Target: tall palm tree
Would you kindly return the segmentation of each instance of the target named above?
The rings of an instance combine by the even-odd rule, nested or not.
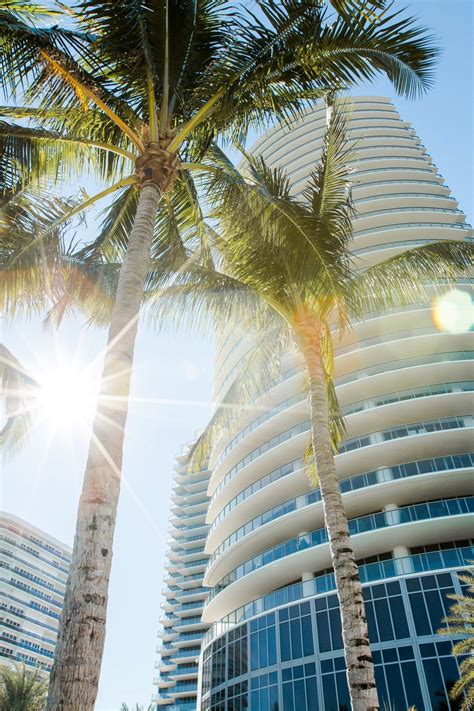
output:
[[[202,169],[201,159],[219,137],[241,142],[249,127],[292,116],[325,91],[385,72],[400,93],[411,96],[428,87],[436,53],[429,38],[412,20],[384,10],[382,0],[367,3],[356,0],[332,0],[336,15],[322,3],[257,0],[258,13],[230,9],[225,0],[120,0],[83,0],[64,18],[55,16],[53,26],[45,27],[47,11],[27,1],[11,0],[0,13],[0,36],[3,47],[0,69],[2,87],[14,104],[0,110],[5,120],[0,126],[0,173],[27,180],[30,189],[49,187],[61,180],[79,181],[84,170],[107,183],[105,189],[74,208],[69,217],[117,191],[100,234],[69,257],[74,264],[74,289],[84,290],[88,274],[79,266],[81,258],[121,263],[113,303],[101,389],[79,507],[75,541],[48,698],[48,709],[91,709],[95,701],[104,642],[108,588],[132,363],[140,306],[150,266],[155,277],[170,266],[183,268],[188,256],[176,225],[187,227],[206,258],[209,250],[195,193],[193,172]],[[22,244],[11,256],[5,267],[12,272],[30,250]],[[18,88],[26,88],[22,105],[17,102]],[[67,306],[67,297],[58,306],[59,317]]]
[[[472,711],[474,707],[474,574],[471,572],[458,576],[465,586],[465,595],[449,595],[454,602],[449,609],[449,614],[444,620],[446,627],[438,631],[442,634],[461,636],[460,640],[453,645],[452,652],[454,656],[461,657],[460,666],[460,677],[449,692],[452,700],[459,699],[461,711]]]
[[[218,254],[219,269],[209,270],[195,263],[175,277],[171,286],[150,296],[149,317],[178,326],[206,322],[228,323],[230,318],[261,329],[253,355],[245,359],[240,372],[197,446],[205,451],[223,430],[235,425],[235,418],[267,390],[273,372],[268,362],[291,348],[300,356],[307,381],[311,423],[311,442],[340,605],[348,684],[353,711],[365,711],[379,708],[361,585],[337,478],[334,455],[341,437],[341,424],[332,384],[334,337],[350,327],[350,320],[374,311],[427,298],[425,283],[443,279],[452,280],[473,262],[472,244],[461,242],[444,242],[413,249],[359,272],[357,260],[351,256],[352,215],[347,164],[352,154],[345,136],[345,123],[341,114],[335,114],[328,130],[321,163],[314,170],[302,200],[291,196],[289,180],[281,169],[271,170],[262,159],[250,159],[246,167],[247,181],[236,172],[229,178],[230,168],[212,178],[208,193],[217,200],[212,215],[219,220],[219,232],[214,232],[213,243]]]
[[[46,696],[47,684],[45,676],[38,671],[28,671],[25,666],[18,666],[10,668],[5,666],[0,666],[0,711],[42,711],[46,700]]]

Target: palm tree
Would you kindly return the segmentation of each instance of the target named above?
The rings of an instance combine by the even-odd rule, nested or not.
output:
[[[104,190],[73,208],[68,218],[116,192],[99,236],[69,255],[74,294],[86,295],[89,263],[120,263],[117,285],[112,284],[113,302],[101,388],[78,513],[76,534],[48,699],[48,710],[94,707],[104,643],[107,600],[133,354],[143,290],[151,268],[155,280],[170,268],[184,268],[189,255],[180,236],[183,227],[190,242],[197,241],[204,259],[210,255],[192,175],[202,169],[202,157],[214,149],[216,138],[243,141],[249,127],[294,116],[307,102],[336,87],[385,72],[400,93],[411,96],[428,87],[436,51],[425,31],[396,13],[376,10],[384,5],[383,1],[332,0],[337,16],[322,3],[258,0],[258,15],[246,10],[230,10],[225,0],[154,0],[110,2],[105,0],[84,0],[64,18],[54,17],[54,26],[44,26],[48,11],[28,2],[11,1],[0,13],[2,87],[15,106],[2,107],[0,172],[27,181],[29,189],[49,188],[61,181],[78,182],[84,169],[107,184]],[[5,266],[11,275],[42,238],[38,237],[29,246],[19,245]],[[59,319],[68,305],[69,293],[54,310]],[[15,288],[13,275],[10,284],[12,299],[27,299]],[[26,86],[23,105],[17,103],[18,87]]]
[[[45,676],[40,674],[39,670],[31,671],[27,670],[25,666],[16,666],[11,668],[4,666],[0,666],[0,711],[42,711],[46,700],[46,696],[47,684]]]
[[[214,232],[214,245],[219,257],[219,270],[211,271],[196,263],[176,276],[169,287],[150,296],[150,317],[159,323],[171,320],[172,325],[230,322],[252,323],[260,329],[254,354],[244,360],[241,371],[197,446],[206,451],[212,441],[236,422],[234,418],[266,391],[273,375],[270,361],[292,348],[299,354],[306,374],[312,429],[311,440],[340,605],[346,666],[352,709],[358,711],[379,708],[362,591],[336,472],[334,454],[342,433],[332,384],[334,337],[350,327],[350,319],[363,317],[365,313],[427,298],[427,290],[422,284],[440,279],[452,280],[472,262],[472,245],[460,242],[444,242],[413,249],[360,272],[354,271],[358,264],[351,255],[352,215],[347,167],[352,151],[346,140],[343,116],[336,113],[328,129],[322,159],[312,174],[302,201],[290,195],[290,182],[281,169],[271,170],[262,159],[250,159],[246,167],[247,181],[235,171],[230,179],[229,170],[212,178],[208,193],[215,198],[212,216],[218,219],[220,232]]]
[[[461,657],[460,666],[460,677],[449,692],[452,700],[459,699],[461,703],[461,711],[472,711],[474,707],[474,574],[470,572],[459,576],[460,580],[465,584],[466,588],[465,594],[448,596],[456,602],[450,607],[448,616],[443,620],[447,626],[438,631],[443,634],[460,636],[462,639],[453,645],[452,654],[457,657]]]

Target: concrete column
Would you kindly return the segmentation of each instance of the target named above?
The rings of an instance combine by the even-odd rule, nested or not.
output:
[[[314,594],[315,590],[314,583],[313,584],[314,576],[314,572],[302,572],[302,585],[303,597],[308,597]]]
[[[399,509],[398,505],[394,504],[387,504],[383,509],[384,512],[386,512],[386,520],[389,525],[395,525],[400,523],[400,514],[398,510]]]

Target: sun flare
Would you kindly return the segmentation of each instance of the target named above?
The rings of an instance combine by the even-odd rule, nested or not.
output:
[[[96,395],[94,385],[87,372],[73,365],[58,364],[55,369],[47,373],[43,373],[39,383],[40,387],[38,402],[39,415],[41,419],[48,422],[56,428],[68,428],[87,422],[93,414]]]

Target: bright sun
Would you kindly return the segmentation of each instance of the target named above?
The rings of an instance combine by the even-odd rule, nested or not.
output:
[[[86,423],[93,414],[96,396],[95,389],[87,372],[71,365],[58,364],[54,371],[43,373],[39,380],[40,390],[38,406],[38,412],[40,419],[47,421],[57,428],[66,428]]]

